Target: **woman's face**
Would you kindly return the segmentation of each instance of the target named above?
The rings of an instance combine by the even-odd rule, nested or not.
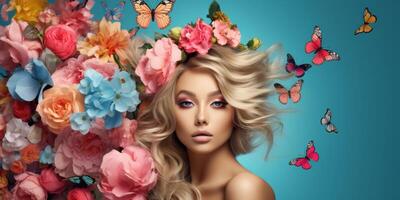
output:
[[[211,153],[228,142],[232,132],[234,115],[234,110],[224,99],[220,91],[216,81],[208,71],[196,69],[188,69],[178,78],[175,93],[175,102],[174,110],[176,118],[176,133],[179,140],[187,147],[188,151],[195,153]]]

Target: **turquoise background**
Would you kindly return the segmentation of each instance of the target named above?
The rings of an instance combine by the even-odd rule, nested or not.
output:
[[[263,160],[266,149],[264,145],[247,155],[239,157],[239,161],[247,168],[268,182],[274,189],[277,199],[324,199],[328,200],[347,199],[400,199],[399,187],[400,151],[396,144],[400,141],[399,132],[397,128],[399,108],[395,101],[399,98],[398,78],[400,71],[398,62],[399,30],[399,17],[395,9],[400,9],[400,3],[394,0],[369,1],[353,0],[319,1],[313,0],[297,1],[293,0],[267,1],[256,0],[238,1],[218,0],[222,9],[239,28],[244,42],[257,35],[263,42],[261,50],[278,43],[283,45],[282,54],[291,53],[298,63],[310,63],[314,55],[304,53],[305,43],[310,40],[314,25],[320,25],[323,36],[323,47],[336,51],[341,57],[340,61],[327,62],[320,66],[313,66],[304,77],[301,101],[296,104],[290,103],[285,106],[280,105],[276,95],[269,100],[280,108],[294,110],[280,116],[284,126],[282,132],[277,134],[275,143],[268,159]],[[211,0],[203,1],[176,0],[171,16],[173,21],[167,29],[177,26],[182,26],[201,17],[207,21],[206,16]],[[319,162],[312,162],[312,168],[307,171],[288,165],[289,160],[305,154],[306,143],[312,139],[320,156]],[[371,33],[354,36],[354,30],[362,24],[363,9],[367,6],[378,18],[377,23],[371,25],[375,28]],[[333,122],[339,130],[339,135],[328,135],[319,121],[329,106],[333,113]],[[135,18],[136,14],[128,0],[121,20],[124,30],[136,26]],[[159,30],[153,22],[147,30],[140,30],[139,35],[153,36],[155,31],[166,33],[168,32]],[[105,11],[97,0],[93,11],[96,19],[101,19]],[[281,82],[284,86],[289,87],[297,80],[293,78]],[[117,5],[118,0],[107,0],[110,7]],[[155,7],[159,1],[147,1],[150,6]]]

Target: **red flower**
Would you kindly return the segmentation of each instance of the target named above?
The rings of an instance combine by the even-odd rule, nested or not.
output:
[[[68,192],[67,199],[68,200],[94,200],[94,199],[91,193],[88,189],[84,188],[76,188]]]
[[[14,100],[12,104],[13,115],[17,118],[19,118],[24,121],[28,121],[30,119],[32,115],[32,111],[31,106],[29,102],[26,102]]]

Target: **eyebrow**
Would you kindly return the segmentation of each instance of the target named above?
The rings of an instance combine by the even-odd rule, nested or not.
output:
[[[178,94],[175,96],[179,96],[180,94],[184,94],[188,95],[192,97],[193,97],[197,96],[193,93],[189,91],[185,90],[180,90]],[[219,95],[221,95],[221,92],[218,90],[208,93],[208,95],[209,97]]]

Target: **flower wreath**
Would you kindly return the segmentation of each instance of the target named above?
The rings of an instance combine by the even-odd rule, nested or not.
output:
[[[198,54],[202,55],[207,54],[212,45],[228,46],[235,49],[240,50],[250,49],[255,50],[261,46],[261,42],[258,38],[254,38],[248,41],[246,45],[240,43],[241,34],[236,24],[232,24],[227,15],[221,11],[219,4],[214,0],[209,7],[209,13],[207,16],[211,21],[210,25],[206,23],[200,18],[194,23],[189,24],[184,27],[175,27],[171,29],[167,35],[156,33],[154,46],[148,43],[143,46],[146,50],[145,54],[141,57],[135,71],[136,75],[139,76],[145,88],[145,93],[150,95],[156,93],[168,81],[178,63],[185,62],[192,57]]]

